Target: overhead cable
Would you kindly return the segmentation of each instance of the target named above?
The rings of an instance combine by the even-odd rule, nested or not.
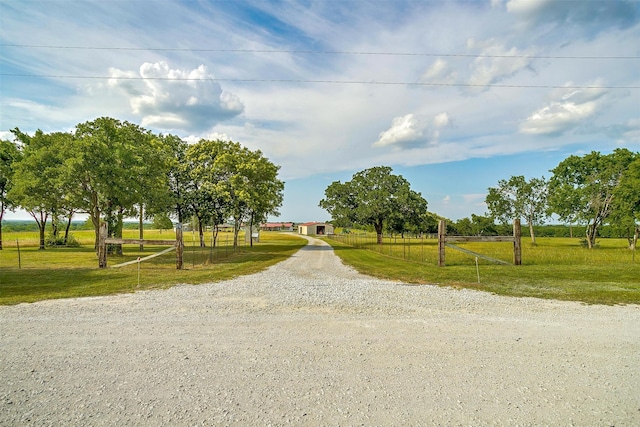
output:
[[[268,79],[246,78],[187,78],[165,77],[140,77],[118,76],[87,76],[32,74],[8,73],[0,73],[1,77],[35,78],[68,79],[109,80],[147,80],[170,81],[200,81],[223,82],[252,83],[298,83],[321,84],[366,85],[371,85],[441,87],[469,87],[482,88],[486,87],[497,88],[532,88],[555,89],[640,89],[640,86],[605,86],[601,85],[595,86],[563,85],[537,85],[515,84],[488,84],[452,83],[408,82],[378,81],[372,80],[365,81],[351,80],[324,80],[302,79]]]
[[[107,50],[130,51],[202,52],[225,53],[247,53],[302,54],[337,55],[392,56],[408,56],[441,57],[482,58],[510,58],[519,59],[523,58],[536,59],[570,59],[585,60],[634,59],[640,59],[640,56],[627,56],[623,55],[605,56],[534,55],[520,54],[516,55],[508,54],[484,54],[411,52],[384,52],[366,51],[298,50],[274,49],[231,49],[197,48],[179,48],[175,47],[169,48],[137,47],[81,46],[39,45],[15,44],[0,44],[0,47],[35,48],[50,49],[81,50]]]

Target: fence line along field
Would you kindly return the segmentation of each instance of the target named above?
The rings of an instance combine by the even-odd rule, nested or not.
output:
[[[528,237],[522,237],[522,266],[497,265],[482,259],[478,259],[480,284],[477,280],[476,259],[464,253],[452,250],[447,252],[446,268],[438,268],[438,235],[406,236],[384,236],[381,244],[377,244],[377,235],[372,232],[353,232],[343,235],[338,228],[338,233],[326,239],[334,248],[343,261],[361,272],[382,278],[399,280],[407,283],[424,284],[428,283],[483,290],[503,295],[536,297],[578,301],[601,304],[640,304],[640,261],[625,239],[599,239],[597,248],[589,250],[579,238],[538,237],[534,246]],[[513,243],[457,243],[460,247],[511,263],[513,256]]]
[[[513,296],[528,296],[602,304],[640,304],[640,261],[625,239],[599,238],[597,248],[590,250],[582,245],[580,238],[538,237],[536,246],[526,237],[522,237],[522,266],[495,265],[482,259],[478,259],[480,283],[474,257],[457,251],[447,251],[447,268],[438,268],[438,237],[426,235],[418,237],[384,236],[381,245],[377,244],[375,233],[355,232],[343,235],[338,228],[338,234],[326,238],[344,262],[369,275],[401,281],[405,283],[438,285],[469,288]],[[3,233],[4,250],[0,251],[0,305],[54,298],[110,294],[133,291],[137,288],[136,265],[99,271],[93,231],[74,231],[74,236],[81,246],[76,248],[56,247],[38,251],[38,232]],[[200,249],[197,233],[184,232],[184,270],[175,270],[175,257],[171,252],[141,264],[141,289],[161,288],[180,283],[203,283],[255,272],[286,258],[305,244],[304,240],[294,235],[263,231],[259,242],[250,247],[240,235],[240,246],[234,251],[232,233],[219,232],[215,248],[211,246],[211,234],[207,234],[206,247]],[[462,248],[509,262],[513,256],[513,243],[457,243]],[[124,245],[123,256],[109,256],[109,265],[132,260],[158,252],[166,247],[146,245],[141,253],[138,245]],[[145,230],[145,238],[169,240],[176,237],[172,231]],[[123,238],[138,238],[139,230],[124,230]],[[16,241],[20,244],[20,269]]]
[[[115,269],[99,269],[97,256],[94,246],[95,234],[91,231],[74,231],[74,238],[80,243],[80,247],[52,247],[38,251],[39,240],[37,232],[3,233],[3,248],[0,252],[0,304],[10,304],[39,301],[45,299],[103,295],[133,291],[137,289],[165,288],[177,284],[195,284],[222,280],[256,272],[285,259],[306,244],[305,240],[296,236],[279,233],[262,233],[260,243],[248,244],[241,233],[238,246],[234,250],[232,233],[220,232],[215,247],[211,246],[211,235],[206,241],[206,247],[199,247],[198,235],[191,232],[184,232],[184,270],[176,270],[175,254],[169,253],[141,263],[140,288],[137,287],[137,264]],[[143,251],[139,251],[139,244],[123,245],[123,256],[109,255],[109,265],[135,260],[163,250],[168,246],[145,245]],[[175,239],[175,233],[171,231],[145,230],[145,238],[161,240]],[[123,230],[123,238],[138,238],[138,230]]]

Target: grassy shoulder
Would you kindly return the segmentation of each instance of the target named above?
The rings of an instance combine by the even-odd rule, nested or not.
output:
[[[0,254],[0,306],[51,299],[106,295],[133,292],[137,290],[160,289],[179,284],[196,284],[214,282],[258,272],[285,259],[306,245],[307,241],[297,236],[273,232],[261,232],[261,242],[252,246],[242,244],[235,252],[230,245],[229,236],[221,236],[218,247],[197,248],[190,236],[185,236],[184,270],[175,270],[175,251],[141,263],[138,285],[138,264],[117,268],[99,269],[96,255],[93,249],[91,232],[85,235],[79,232],[76,237],[83,245],[78,248],[51,248],[41,251],[37,250],[37,236],[31,236],[20,233],[19,240],[20,252],[15,243],[15,236],[4,236],[6,244]],[[125,245],[122,256],[109,256],[108,264],[113,265],[153,254],[165,248],[156,246],[146,246],[141,253],[138,245]],[[144,234],[147,239],[173,239],[168,233],[149,232]]]
[[[523,266],[497,265],[480,260],[477,270],[474,257],[447,248],[447,267],[437,267],[437,241],[423,242],[419,245],[415,241],[410,249],[406,243],[399,250],[399,244],[390,242],[381,247],[355,248],[335,240],[326,239],[334,248],[336,254],[347,264],[361,272],[375,277],[415,284],[429,284],[479,290],[502,295],[576,301],[592,304],[640,304],[640,259],[632,260],[633,253],[626,248],[623,239],[602,241],[600,248],[591,250],[581,247],[577,239],[543,238],[534,246],[523,241]],[[500,259],[511,260],[511,244],[482,243],[478,244],[463,244],[468,249]],[[419,254],[419,259],[401,259],[397,253],[408,251]],[[478,271],[481,280],[478,284]]]

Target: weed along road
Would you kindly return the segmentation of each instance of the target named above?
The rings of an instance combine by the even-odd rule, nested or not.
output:
[[[328,245],[310,237],[308,245],[287,260],[260,273],[223,282],[105,297],[57,300],[0,307],[0,425],[155,426],[244,425],[534,425],[625,426],[640,425],[640,306],[604,306],[526,298],[501,297],[485,293],[432,286],[413,286],[373,279],[343,266]]]

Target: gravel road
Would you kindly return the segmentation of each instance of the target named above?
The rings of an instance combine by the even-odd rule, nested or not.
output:
[[[481,425],[640,426],[640,306],[589,306],[577,303],[502,297],[474,291],[411,285],[374,279],[346,268],[323,241],[309,238],[310,243],[291,258],[260,273],[223,282],[105,297],[59,300],[0,307],[0,426],[84,426],[325,425],[332,426]]]

